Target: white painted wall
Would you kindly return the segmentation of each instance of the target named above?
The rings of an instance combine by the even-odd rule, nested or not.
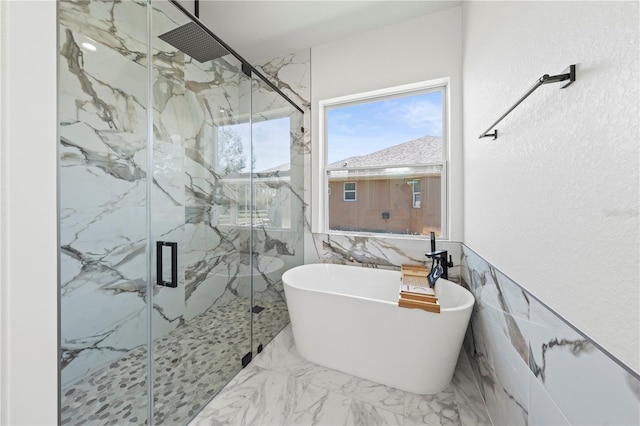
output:
[[[1,240],[0,370],[1,414],[0,423],[6,425],[44,425],[57,423],[57,245],[56,166],[57,131],[56,112],[56,36],[56,1],[8,1],[1,4],[0,89],[2,93],[1,104],[1,202],[0,206]]]
[[[462,111],[462,81],[461,6],[437,13],[421,17],[312,48],[311,61],[312,157],[317,159],[320,145],[319,136],[318,101],[412,83],[446,77],[450,77],[450,120],[451,124],[449,170],[451,226],[450,240],[461,241],[462,235],[462,151],[461,147]],[[320,206],[321,192],[318,188],[319,170],[316,163],[312,161],[312,206]],[[319,209],[312,208],[312,225],[316,231],[319,221]]]
[[[2,383],[3,361],[4,357],[3,349],[4,323],[2,314],[3,296],[4,287],[1,283],[4,282],[3,278],[3,244],[0,243],[0,380]],[[3,99],[2,94],[2,85],[1,81],[3,73],[2,70],[2,65],[4,62],[4,55],[2,47],[3,31],[3,27],[2,23],[4,14],[4,9],[3,2],[0,2],[0,99]],[[0,196],[0,241],[4,241],[4,233],[2,224],[4,215],[3,202],[4,197]],[[3,154],[4,149],[0,148],[0,189],[4,189],[3,182]],[[0,141],[4,146],[4,135],[2,131],[3,125],[2,102],[0,102]],[[3,423],[3,401],[3,387],[0,385],[0,423]]]
[[[189,11],[190,13],[195,14],[195,0],[179,0],[179,3]],[[200,4],[200,8],[202,8],[203,4],[202,6],[203,1],[201,1]]]
[[[634,369],[640,372],[639,223],[639,63],[640,59],[638,2],[470,2],[465,4],[463,14],[464,74],[464,242]],[[559,84],[541,87],[498,126],[500,138],[478,140],[478,136],[544,73],[557,74],[572,63],[577,64],[577,81],[567,89],[559,90]]]

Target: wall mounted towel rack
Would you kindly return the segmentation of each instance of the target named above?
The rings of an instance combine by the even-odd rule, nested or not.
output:
[[[493,137],[494,141],[498,136],[498,130],[496,129],[490,133],[489,132],[521,103],[539,87],[545,84],[566,81],[566,82],[561,88],[566,88],[575,81],[575,70],[576,64],[570,66],[562,72],[562,74],[551,76],[547,74],[544,75],[537,80],[534,85],[530,87],[524,95],[523,95],[497,120],[484,132],[480,134],[479,139],[487,137]]]

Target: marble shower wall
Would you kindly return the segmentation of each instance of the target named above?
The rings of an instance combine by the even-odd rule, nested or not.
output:
[[[283,299],[280,275],[287,269],[303,262],[303,154],[302,115],[264,84],[241,73],[239,63],[229,55],[203,65],[155,37],[187,22],[165,2],[154,3],[153,20],[153,168],[149,174],[147,159],[147,1],[59,1],[60,31],[59,61],[61,276],[63,385],[72,383],[106,366],[147,342],[147,301],[146,202],[152,203],[151,233],[154,251],[156,240],[174,241],[179,244],[178,288],[153,286],[153,338],[161,337],[211,309],[221,307],[238,298],[246,298],[248,307],[252,274],[256,300],[263,305]],[[251,228],[239,218],[240,191],[251,181],[251,121],[256,133],[260,123],[282,119],[291,127],[279,144],[291,145],[286,164],[253,175],[277,198]],[[229,157],[245,159],[244,169],[223,164],[219,148],[222,129],[232,129],[242,152]],[[284,325],[275,323],[265,339],[278,332]],[[82,48],[83,41],[97,46],[95,52]],[[147,200],[147,180],[152,179],[151,200]]]
[[[146,3],[129,1],[119,3],[62,1],[58,3],[59,21],[59,174],[61,293],[61,330],[62,384],[68,384],[125,355],[145,342],[147,337],[146,192],[148,170],[147,157],[147,92],[146,87],[147,63],[146,24],[138,28],[123,23],[139,21],[146,22]],[[81,43],[90,43],[96,47],[95,51],[84,49]]]
[[[634,425],[640,424],[640,376],[625,367],[610,356],[586,336],[577,331],[538,300],[487,262],[472,250],[462,245],[462,283],[474,293],[476,302],[464,345],[494,424],[526,425],[599,424]]]
[[[304,130],[303,134],[296,138],[292,153],[292,164],[294,168],[291,174],[295,172],[298,177],[296,181],[299,186],[296,190],[297,197],[303,208],[303,222],[304,240],[311,233],[309,201],[310,203],[311,165],[311,142],[310,103],[311,95],[310,90],[311,50],[304,50],[298,52],[275,58],[256,66],[258,70],[303,110],[302,126]],[[301,175],[302,179],[298,180]]]

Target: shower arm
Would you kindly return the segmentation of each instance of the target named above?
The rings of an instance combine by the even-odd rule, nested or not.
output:
[[[568,80],[568,82],[561,87],[561,89],[565,88],[572,84],[575,80],[575,64],[565,69],[562,74],[551,76],[546,74],[539,78],[513,105],[484,132],[480,134],[479,139],[487,137],[493,137],[494,141],[498,136],[498,131],[497,129],[490,133],[489,132],[508,115],[521,103],[539,87],[545,84],[554,83]]]
[[[242,63],[242,71],[249,75],[254,74],[258,77],[273,90],[280,95],[297,110],[301,113],[305,112],[275,85],[240,55],[227,44],[217,36],[196,16],[187,10],[184,6],[180,4],[178,0],[169,0],[169,3],[173,5],[200,27],[231,54]],[[198,4],[197,10],[199,15],[199,2]]]

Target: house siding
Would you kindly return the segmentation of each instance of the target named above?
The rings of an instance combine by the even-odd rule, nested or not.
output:
[[[441,229],[441,182],[439,176],[429,176],[420,178],[421,208],[412,208],[412,193],[411,186],[406,183],[409,178],[385,179],[364,179],[330,180],[329,185],[330,190],[329,201],[329,228],[332,230],[378,232],[401,234],[417,234],[428,235],[431,230],[439,234]],[[345,182],[356,182],[356,201],[344,201],[343,186]],[[383,219],[383,213],[389,213],[389,219]]]

